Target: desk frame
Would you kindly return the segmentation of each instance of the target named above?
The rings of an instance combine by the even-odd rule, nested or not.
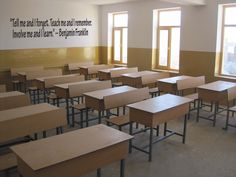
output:
[[[145,153],[148,154],[148,160],[152,162],[152,145],[159,142],[164,140],[173,135],[177,135],[182,137],[182,143],[185,144],[186,138],[187,120],[189,116],[189,105],[191,101],[189,98],[189,102],[186,102],[171,108],[166,109],[159,112],[153,113],[142,110],[140,110],[132,106],[128,105],[130,109],[130,122],[131,120],[130,129],[130,135],[134,135],[144,131],[133,132],[133,124],[134,122],[139,123],[145,126],[150,128],[149,142],[147,146],[141,148],[136,146],[132,144],[132,140],[130,140],[130,147],[129,151],[131,154],[133,148],[140,151]],[[172,131],[172,130],[167,129],[167,123],[168,121],[182,117],[183,116],[184,116],[184,120],[183,131],[182,133]],[[153,131],[154,127],[157,127],[157,136],[159,136],[159,130],[158,126],[164,123],[164,131],[163,136],[158,138],[158,139],[153,141]],[[155,97],[157,98],[151,98],[153,99],[157,99],[160,97]],[[144,150],[148,147],[148,151]]]

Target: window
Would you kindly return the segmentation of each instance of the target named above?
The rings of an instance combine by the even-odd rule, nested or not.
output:
[[[127,63],[128,45],[127,46],[128,38],[128,14],[126,13],[116,13],[114,14],[113,15],[113,55],[112,55],[114,64],[115,63]]]
[[[224,5],[223,8],[223,13],[222,18],[223,16],[222,23],[222,35],[221,50],[222,56],[221,54],[220,65],[220,73],[221,75],[225,75],[236,76],[236,30],[236,5]]]
[[[159,50],[156,55],[158,56],[154,57],[157,59],[156,66],[158,69],[177,70],[179,69],[179,64],[180,44],[180,36],[181,16],[181,12],[179,8],[178,9],[158,10],[155,14],[159,17],[153,18],[158,20],[156,29],[157,33],[156,37],[157,37],[156,43],[157,41],[157,46],[159,46]]]

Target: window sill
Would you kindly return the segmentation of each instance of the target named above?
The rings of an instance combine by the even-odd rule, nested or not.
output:
[[[116,67],[127,67],[127,64],[112,64]]]
[[[152,69],[153,71],[162,72],[166,72],[172,74],[179,74],[179,71],[168,70],[160,69]]]
[[[232,76],[225,76],[223,75],[215,74],[215,77],[221,79],[231,80],[235,82],[236,81],[236,77]]]

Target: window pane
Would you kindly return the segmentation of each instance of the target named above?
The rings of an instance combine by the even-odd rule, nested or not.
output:
[[[115,30],[114,33],[114,60],[116,61],[120,61],[120,57],[121,59],[120,54],[120,49],[121,45],[120,47],[121,40],[120,42],[121,38],[120,39],[121,35],[121,31],[119,30]]]
[[[180,26],[181,24],[181,12],[180,10],[176,10],[174,11],[164,11],[160,12],[160,18],[159,16],[160,22],[160,24],[158,25],[163,26]]]
[[[114,17],[114,27],[128,27],[128,14],[115,14]]]
[[[123,28],[122,44],[122,50],[123,54],[122,57],[123,63],[127,63],[127,48],[128,34],[128,29],[127,28]]]
[[[236,7],[227,7],[229,8],[225,8],[225,24],[228,25],[236,25],[236,17],[235,19],[236,15]]]
[[[224,36],[223,54],[223,55],[222,74],[231,75],[232,75],[236,76],[236,41],[236,27],[225,27]]]
[[[172,28],[171,33],[171,61],[170,65],[171,69],[179,69],[179,59],[180,43],[180,28]]]
[[[160,42],[159,51],[160,49],[159,54],[159,65],[162,66],[167,66],[168,56],[168,30],[160,30]]]

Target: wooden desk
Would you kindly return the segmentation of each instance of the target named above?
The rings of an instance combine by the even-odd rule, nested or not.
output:
[[[92,127],[81,129],[44,139],[11,147],[12,151],[17,155],[18,171],[24,177],[77,177],[92,171],[97,170],[97,176],[99,177],[101,172],[100,169],[104,166],[117,161],[121,161],[120,165],[121,165],[120,177],[124,177],[124,160],[128,153],[128,143],[132,136],[101,124]]]
[[[11,73],[11,76],[14,77],[18,75],[17,73],[20,72],[37,71],[43,71],[44,69],[44,67],[42,66],[30,66],[32,67],[27,67],[13,68],[10,69]]]
[[[89,81],[84,81],[73,83],[69,83],[57,85],[55,85],[55,89],[56,93],[57,96],[65,99],[66,101],[67,114],[68,120],[68,124],[69,122],[69,99],[82,96],[82,94],[86,92],[108,88],[112,87],[111,86],[111,81],[103,81],[91,80],[87,80]]]
[[[80,74],[85,75],[85,78],[88,79],[89,79],[88,76],[90,76],[94,74],[98,74],[98,71],[101,70],[106,69],[113,68],[113,65],[107,65],[103,64],[101,65],[97,65],[85,66],[81,66],[79,70]]]
[[[89,66],[94,65],[93,61],[88,61],[86,62],[73,63],[69,63],[68,65],[68,69],[70,72],[70,73],[74,71],[78,71],[79,72],[80,67],[83,66]]]
[[[148,71],[142,71],[140,72],[136,72],[132,73],[122,74],[122,81],[123,85],[126,85],[138,88],[141,88],[143,84],[142,83],[142,76],[152,75],[154,74],[158,74],[158,72]]]
[[[44,104],[31,105],[8,110],[0,111],[0,142],[4,142],[13,139],[26,136],[35,133],[47,130],[54,128],[63,126],[67,124],[66,119],[66,114],[65,110],[48,104],[46,103],[42,103]]]
[[[52,76],[37,78],[34,80],[34,84],[38,89],[43,90],[44,94],[44,101],[46,101],[46,89],[53,89],[56,84],[72,83],[77,82],[83,81],[85,80],[84,76],[83,76],[76,74],[72,74],[70,75],[53,76]]]
[[[130,147],[130,152],[132,148],[133,148],[149,154],[149,161],[151,161],[152,157],[152,144],[158,142],[167,138],[173,135],[178,135],[183,137],[181,142],[185,143],[186,132],[187,120],[187,115],[189,111],[189,105],[192,100],[187,98],[182,97],[169,94],[166,94],[161,96],[143,101],[128,105],[130,109],[130,114],[129,112],[131,122],[136,122],[144,125],[148,127],[150,127],[149,150],[150,151],[146,151],[142,149],[131,144]],[[167,129],[167,122],[181,117],[185,115],[183,134],[178,133]],[[164,123],[164,137],[159,138],[156,142],[153,142],[153,128]],[[132,125],[131,123],[130,125],[130,132],[131,136],[133,134]]]
[[[24,93],[16,91],[11,91],[13,92],[6,92],[0,93],[0,111],[8,109],[30,105],[30,100],[28,96]]]
[[[58,76],[62,75],[62,70],[60,69],[55,69],[51,70],[41,70],[22,72],[17,72],[19,81],[23,83],[25,87],[25,92],[26,90],[26,88],[28,84],[31,85],[33,80],[37,78],[43,77],[54,76]]]
[[[157,83],[159,90],[167,93],[171,93],[176,94],[177,90],[177,80],[181,80],[185,79],[192,78],[191,76],[182,75],[182,76],[171,77],[169,78],[159,79],[157,82]]]
[[[85,101],[86,107],[94,109],[98,111],[98,120],[100,124],[101,122],[101,112],[107,108],[104,105],[104,97],[116,94],[127,92],[133,90],[137,89],[129,86],[121,86],[119,87],[111,88],[107,89],[90,92],[84,93],[85,99]],[[86,118],[87,122],[88,122],[88,118],[86,114]],[[86,124],[88,125],[88,123]]]
[[[221,104],[225,105],[227,102],[227,91],[228,89],[236,86],[236,83],[223,81],[218,81],[210,83],[197,87],[197,89],[199,97],[200,100],[212,103],[214,107],[214,113],[208,117],[206,117],[200,116],[200,102],[199,100],[198,106],[197,117],[197,121],[199,121],[199,118],[207,119],[208,120],[213,121],[213,126],[215,126],[216,120],[216,115],[220,112],[219,109],[219,105]],[[209,118],[213,116],[213,120]]]
[[[118,67],[116,68],[111,68],[100,70],[99,69],[98,74],[99,80],[111,80],[111,71],[120,71],[124,70],[124,71],[128,68],[126,67]]]
[[[78,86],[78,87],[82,85],[92,83],[97,83],[101,81],[94,80],[90,80],[88,81],[83,81],[70,83],[60,84],[55,85],[55,91],[57,96],[62,98],[67,99],[71,98],[69,90],[69,86],[74,85],[74,86]],[[76,97],[74,94],[73,97]],[[78,95],[76,96],[80,96],[82,95]]]

